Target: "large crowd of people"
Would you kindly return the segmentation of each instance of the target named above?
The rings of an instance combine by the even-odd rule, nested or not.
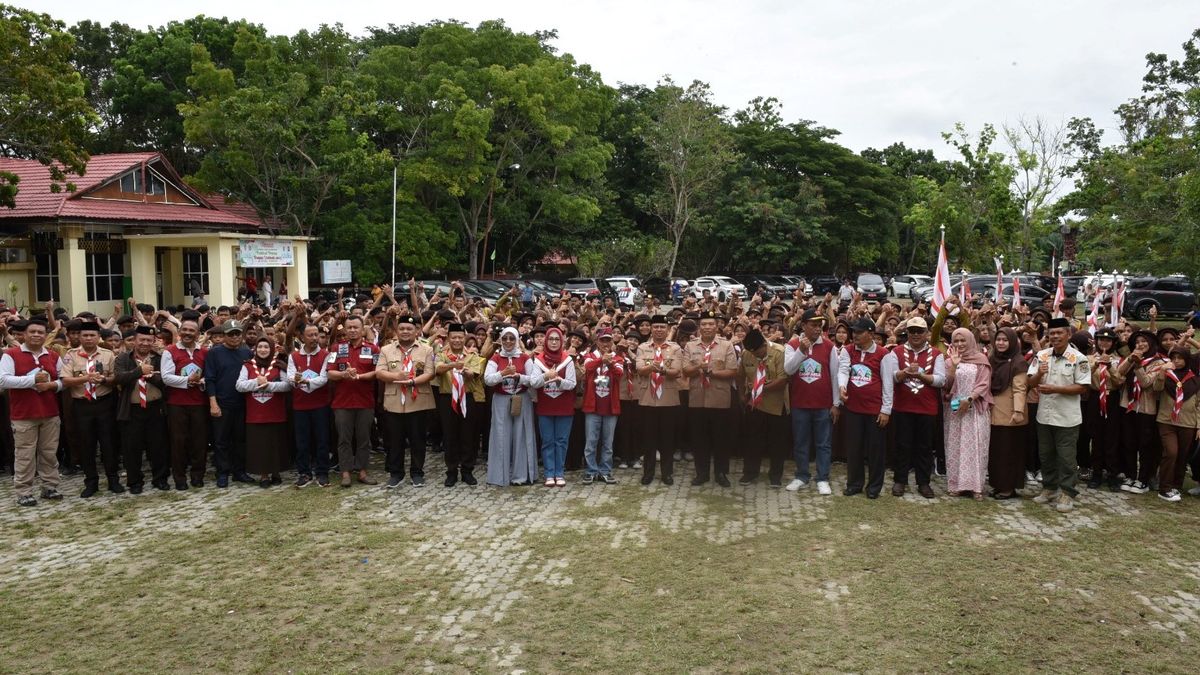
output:
[[[49,306],[29,315],[0,307],[0,332],[7,346],[0,361],[0,463],[13,473],[19,506],[60,499],[60,474],[83,472],[82,499],[100,491],[191,490],[240,482],[270,487],[294,468],[297,486],[423,485],[427,450],[444,453],[444,484],[563,487],[569,471],[582,471],[581,483],[616,483],[619,470],[632,471],[642,484],[674,484],[676,462],[694,462],[692,484],[751,485],[763,477],[771,487],[831,494],[830,463],[846,461],[845,496],[880,497],[891,467],[891,495],[933,498],[932,477],[944,474],[948,492],[977,500],[1022,498],[1069,512],[1082,485],[1179,500],[1190,459],[1195,479],[1200,431],[1200,386],[1193,330],[1076,319],[1073,300],[1039,310],[949,299],[936,312],[922,304],[866,303],[854,294],[783,298],[688,298],[668,311],[652,297],[637,311],[625,311],[610,300],[532,297],[515,290],[493,304],[468,296],[458,284],[445,297],[411,282],[402,298],[385,287],[353,301],[276,298],[276,303],[209,307],[198,292],[193,307],[158,308],[131,300],[106,317]],[[386,476],[371,467],[371,452],[384,452]],[[742,459],[741,474],[730,474],[734,457]]]

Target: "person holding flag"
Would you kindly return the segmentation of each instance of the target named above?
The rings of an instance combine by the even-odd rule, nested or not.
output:
[[[945,229],[942,225],[942,232],[934,281],[934,291],[931,303],[932,310],[935,314],[940,312],[950,295],[951,287],[945,241]]]
[[[743,339],[742,365],[743,397],[748,410],[743,428],[747,440],[743,476],[739,482],[744,485],[752,484],[760,474],[762,457],[765,453],[769,459],[769,483],[772,488],[782,488],[782,477],[787,450],[790,446],[786,390],[789,379],[784,366],[785,349],[782,345],[766,340],[761,331],[752,328]]]

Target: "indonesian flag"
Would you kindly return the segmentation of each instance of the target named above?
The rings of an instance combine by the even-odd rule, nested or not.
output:
[[[1015,276],[1012,283],[1013,295],[1012,307],[1015,309],[1021,305],[1020,286],[1019,278]]]
[[[1118,324],[1120,318],[1123,312],[1123,306],[1125,294],[1124,280],[1118,280],[1115,285],[1112,295],[1111,309],[1110,314],[1110,324],[1114,326]]]
[[[1088,330],[1094,336],[1099,327],[1099,323],[1102,306],[1103,293],[1099,290],[1095,295],[1092,304],[1091,310],[1087,318]]]
[[[1060,274],[1057,281],[1057,286],[1053,302],[1054,317],[1062,317],[1063,315],[1060,306],[1065,298],[1065,294],[1063,280]]]
[[[996,265],[997,276],[996,293],[996,303],[1000,304],[1002,299],[1003,279],[1003,269],[1002,262],[999,257],[994,257],[994,261]]]
[[[961,293],[964,303],[970,303],[973,297],[968,277],[963,276]]]
[[[935,275],[934,291],[931,304],[932,308],[935,313],[939,312],[950,294],[950,281],[948,264],[944,236],[940,244],[937,265]]]

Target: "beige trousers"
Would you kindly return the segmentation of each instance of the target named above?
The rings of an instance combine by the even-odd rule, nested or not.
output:
[[[59,440],[60,422],[58,417],[24,420],[11,420],[15,443],[14,464],[14,483],[17,496],[32,495],[35,475],[40,475],[44,488],[56,488],[60,481],[57,453]]]

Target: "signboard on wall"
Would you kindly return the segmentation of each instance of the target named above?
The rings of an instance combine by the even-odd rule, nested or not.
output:
[[[325,260],[321,262],[321,272],[322,284],[337,284],[352,283],[351,260]]]
[[[294,267],[293,242],[290,240],[255,240],[239,240],[238,262],[240,267],[246,268],[263,267]]]

